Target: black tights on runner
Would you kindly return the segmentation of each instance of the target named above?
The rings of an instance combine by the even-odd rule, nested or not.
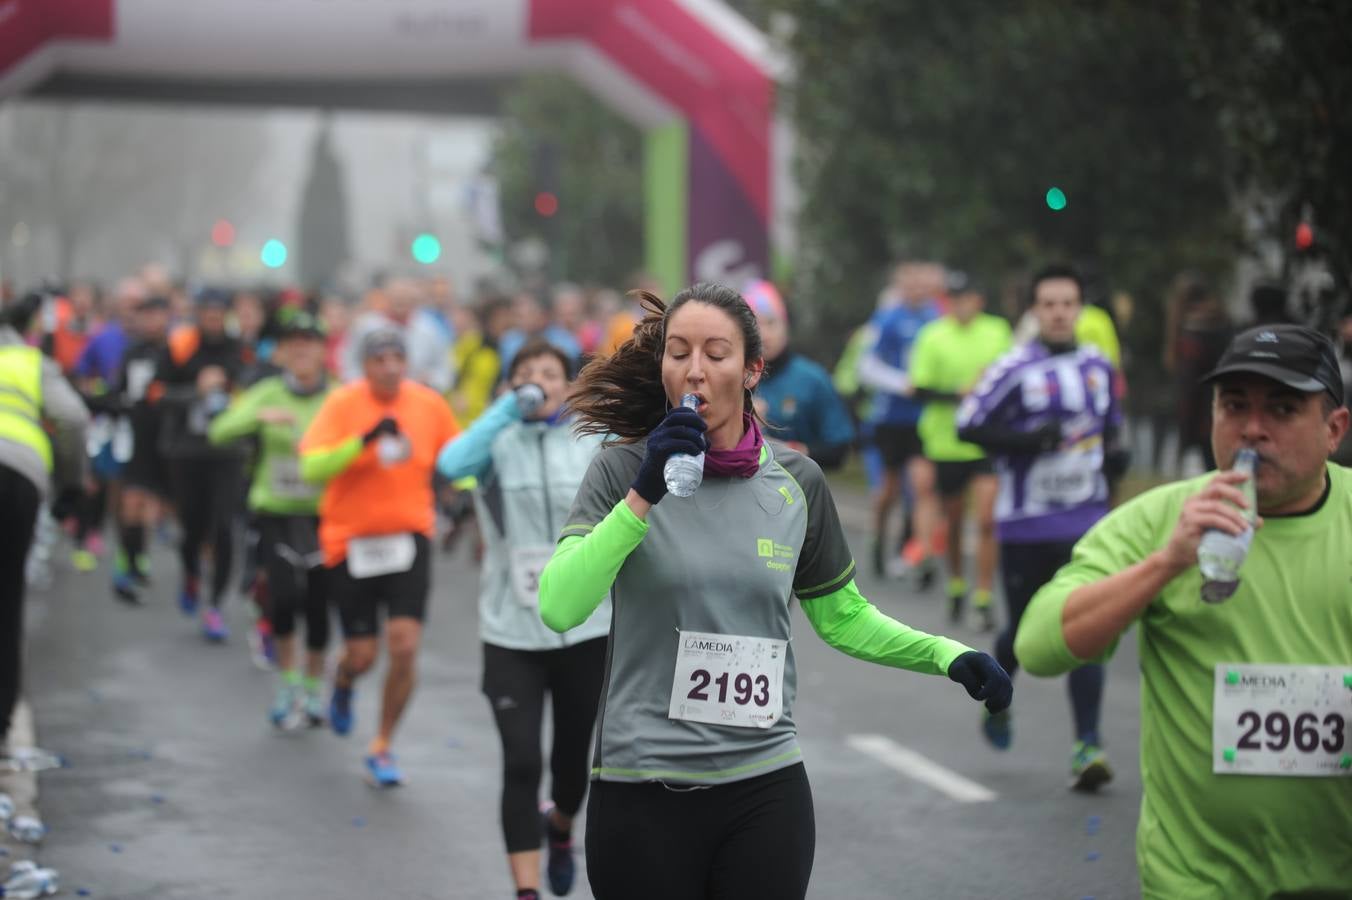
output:
[[[570,647],[539,651],[512,650],[485,643],[484,649],[483,691],[489,700],[503,746],[504,780],[501,801],[501,822],[509,854],[540,849],[542,837],[539,808],[539,792],[543,769],[541,746],[545,693],[551,694],[553,738],[550,754],[551,798],[561,814],[576,816],[585,795],[589,774],[588,754],[603,676],[607,639],[599,637]]]
[[[33,539],[40,501],[39,490],[29,479],[10,468],[0,465],[0,744],[8,734],[12,712],[19,695],[22,665],[23,617],[26,560]]]
[[[77,540],[82,543],[93,533],[101,533],[106,514],[108,483],[100,480],[92,493],[82,492],[77,513]]]
[[[815,820],[810,786],[803,765],[797,764],[763,776],[711,787],[669,787],[661,783],[593,782],[588,808],[586,844],[587,873],[596,900],[747,900],[751,898],[798,900],[806,895],[815,851]]]
[[[278,638],[285,638],[294,633],[298,611],[304,614],[306,625],[306,648],[316,652],[325,650],[329,641],[329,612],[324,584],[325,569],[313,560],[317,550],[317,518],[301,516],[259,516],[256,521],[258,538],[258,555],[265,574],[268,600],[266,613],[273,632]]]
[[[1023,544],[1002,543],[1000,549],[1001,574],[1008,612],[1006,627],[997,639],[995,650],[996,659],[1012,677],[1019,667],[1014,652],[1014,638],[1023,613],[1037,591],[1055,575],[1059,568],[1070,561],[1075,542],[1044,542]],[[1101,744],[1099,732],[1100,711],[1105,678],[1103,665],[1090,663],[1072,670],[1068,676],[1068,690],[1072,707],[1076,739],[1095,745]]]
[[[241,504],[240,465],[236,460],[178,460],[173,465],[174,497],[182,533],[180,556],[185,577],[195,582],[201,579],[201,547],[209,538],[213,549],[213,575],[210,602],[213,607],[220,607],[226,592],[232,563],[234,518]]]

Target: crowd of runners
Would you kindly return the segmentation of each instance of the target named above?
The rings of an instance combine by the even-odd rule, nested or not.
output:
[[[817,845],[808,768],[797,739],[793,601],[826,644],[868,663],[950,678],[979,704],[972,724],[998,752],[1015,748],[1014,672],[1069,676],[1068,782],[1090,792],[1114,778],[1099,726],[1105,661],[1131,623],[1141,630],[1143,802],[1137,861],[1148,897],[1352,896],[1352,611],[1345,564],[1352,541],[1352,475],[1333,461],[1346,432],[1352,339],[1273,322],[1223,337],[1199,372],[1209,473],[1115,504],[1130,459],[1122,355],[1112,318],[1073,267],[1051,264],[1028,277],[1013,322],[985,284],[930,263],[900,264],[832,374],[794,348],[790,307],[773,283],[697,284],[664,299],[651,285],[626,295],[571,286],[459,300],[445,279],[384,278],[360,298],[183,286],[153,266],[102,291],[82,283],[12,297],[0,311],[0,752],[20,686],[23,588],[37,520],[49,514],[69,533],[70,564],[139,616],[163,583],[207,644],[232,646],[233,622],[254,665],[276,671],[258,714],[280,732],[313,729],[366,737],[361,770],[377,789],[405,783],[394,742],[413,695],[436,554],[471,540],[477,565],[483,689],[502,742],[501,831],[517,898],[567,894],[575,883],[574,823],[586,804],[585,861],[597,898],[803,898]],[[864,562],[871,591],[923,593],[939,585],[956,638],[915,631],[866,599],[826,476],[856,456],[873,494],[874,529]],[[1208,529],[1249,537],[1242,582],[1228,603],[1202,602],[1197,547]],[[357,722],[353,697],[384,653],[378,720]],[[666,464],[680,455],[702,458],[704,480],[690,497],[672,489]],[[1240,448],[1258,451],[1253,485],[1231,470]]]

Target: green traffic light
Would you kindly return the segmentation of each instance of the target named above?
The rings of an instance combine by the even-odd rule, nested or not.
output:
[[[282,241],[275,239],[270,239],[263,245],[260,255],[260,259],[264,266],[271,268],[279,268],[285,264],[288,254],[287,247]]]
[[[1049,208],[1054,211],[1059,211],[1065,208],[1067,204],[1067,199],[1065,194],[1059,187],[1051,187],[1046,194],[1046,203]]]
[[[437,237],[428,233],[421,233],[413,241],[411,247],[411,254],[418,263],[429,265],[436,262],[441,254],[441,243]]]

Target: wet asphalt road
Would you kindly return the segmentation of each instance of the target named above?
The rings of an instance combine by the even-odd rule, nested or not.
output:
[[[162,547],[156,551],[156,583],[146,608],[128,609],[110,599],[106,569],[86,576],[62,566],[55,586],[31,601],[28,694],[34,706],[40,743],[67,755],[71,767],[42,775],[40,807],[51,832],[39,858],[60,871],[65,895],[128,899],[203,900],[210,898],[512,898],[497,821],[498,745],[489,710],[479,691],[475,569],[466,549],[438,559],[418,691],[396,744],[410,785],[378,793],[362,782],[360,760],[375,717],[379,681],[369,676],[360,686],[355,736],[342,740],[325,731],[277,734],[264,719],[274,680],[249,664],[242,633],[247,617],[237,601],[230,612],[236,634],[225,647],[207,646],[174,606],[174,557]],[[980,736],[978,707],[953,683],[863,664],[826,648],[796,612],[799,693],[796,714],[816,804],[818,841],[810,898],[1127,898],[1137,896],[1133,842],[1140,790],[1137,769],[1138,682],[1133,638],[1110,666],[1103,734],[1119,777],[1097,797],[1065,790],[1071,733],[1064,683],[1020,677],[1016,683],[1014,748],[1005,754],[993,752]],[[922,597],[863,573],[860,588],[886,611],[921,629],[946,632],[986,650],[992,637],[947,625],[938,592]],[[910,750],[996,796],[970,803],[915,778]],[[583,874],[572,897],[591,898]],[[857,555],[866,555],[863,535],[850,534]]]

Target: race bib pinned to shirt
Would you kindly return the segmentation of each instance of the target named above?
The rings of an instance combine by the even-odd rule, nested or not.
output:
[[[294,501],[309,501],[318,498],[321,487],[303,480],[301,476],[299,460],[293,457],[278,457],[271,460],[269,475],[269,486],[272,494],[279,499]]]
[[[680,631],[668,718],[737,727],[766,729],[777,723],[783,712],[783,678],[787,641],[766,638]]]
[[[348,540],[347,568],[353,578],[361,579],[409,571],[412,567],[416,557],[416,545],[412,533],[400,533],[389,535],[355,538]]]
[[[539,608],[539,581],[542,571],[552,557],[554,548],[548,545],[539,545],[513,548],[511,552],[511,576],[513,589],[520,605],[529,608]]]
[[[1217,774],[1299,776],[1352,776],[1352,666],[1308,666],[1220,663],[1215,666],[1213,710],[1213,772]]]
[[[154,378],[156,370],[155,361],[148,359],[137,359],[128,361],[126,371],[125,392],[129,400],[136,402],[143,399]]]
[[[1076,506],[1093,500],[1098,487],[1098,474],[1102,467],[1102,442],[1095,439],[1083,442],[1081,446],[1058,452],[1039,455],[1030,467],[1027,478],[1028,503],[1033,506],[1054,507]]]
[[[409,459],[412,454],[412,448],[409,439],[403,435],[390,435],[386,434],[380,436],[376,443],[377,458],[382,466],[387,468],[401,463]]]

